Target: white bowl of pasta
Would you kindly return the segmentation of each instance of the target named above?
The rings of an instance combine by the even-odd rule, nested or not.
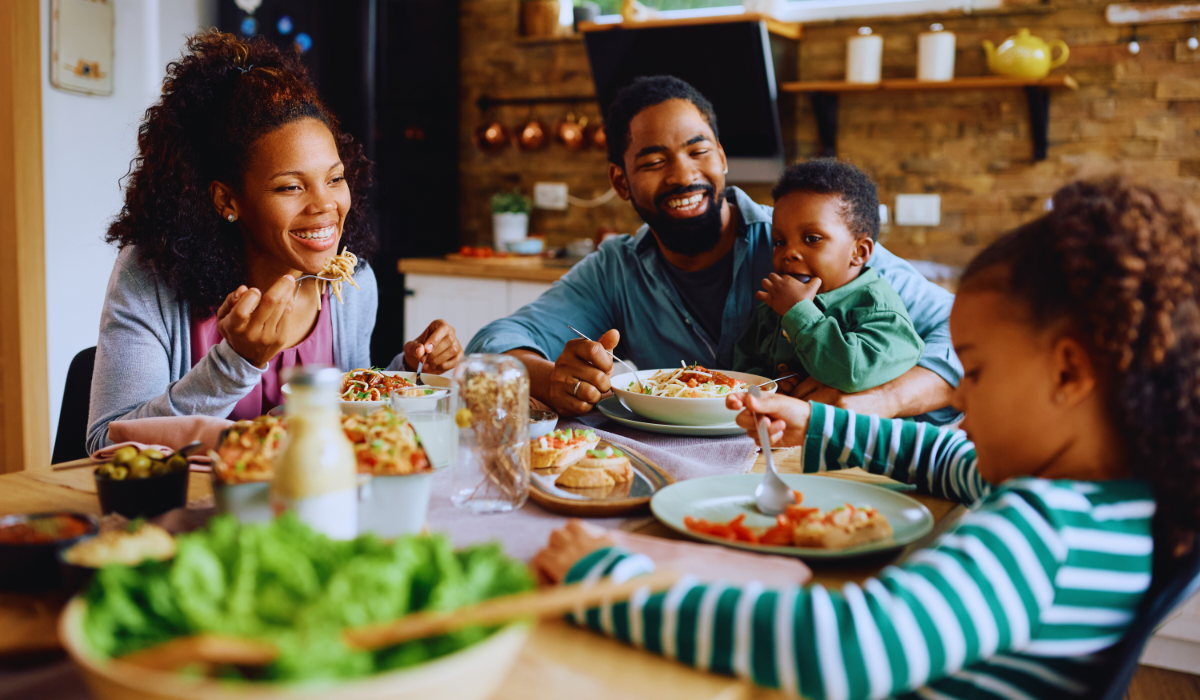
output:
[[[424,386],[416,386],[414,372],[380,370],[376,368],[359,368],[343,374],[339,405],[343,413],[366,415],[389,405],[399,409],[410,407],[418,410],[421,403],[447,396],[451,386],[450,378],[422,372],[421,378]],[[389,392],[394,389],[400,395],[394,405],[389,399]],[[280,388],[285,397],[290,397],[290,386],[286,383]]]
[[[777,387],[769,378],[738,372],[709,369],[693,365],[689,367],[638,371],[636,377],[642,381],[643,391],[639,391],[638,383],[633,372],[614,376],[610,382],[614,393],[626,408],[643,417],[669,425],[712,426],[733,423],[737,413],[724,407],[726,398],[730,393],[744,392],[749,386],[767,383],[761,387],[764,393],[773,393]]]

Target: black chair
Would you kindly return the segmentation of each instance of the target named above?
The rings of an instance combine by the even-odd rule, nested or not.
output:
[[[1137,670],[1140,657],[1145,646],[1166,616],[1200,588],[1200,541],[1193,544],[1191,552],[1156,569],[1151,586],[1135,620],[1123,639],[1108,656],[1106,665],[1112,668],[1109,682],[1097,697],[1103,700],[1124,700],[1129,686]]]
[[[86,436],[90,403],[90,391],[97,347],[93,346],[80,352],[73,358],[67,374],[52,458],[54,464],[87,457]]]

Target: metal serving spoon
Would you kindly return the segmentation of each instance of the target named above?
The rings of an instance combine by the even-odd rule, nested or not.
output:
[[[760,445],[764,455],[766,467],[763,481],[756,487],[755,494],[756,504],[761,513],[772,516],[784,513],[787,507],[795,504],[795,498],[791,490],[778,474],[773,459],[767,424],[751,411],[756,423]],[[756,399],[761,399],[762,393],[758,386],[751,386],[748,392]]]
[[[632,373],[639,388],[639,392],[644,393],[644,388],[637,373],[636,369],[624,361],[617,357],[612,352],[605,349],[605,350],[615,361],[619,362]],[[567,327],[581,338],[590,342],[595,342],[579,331],[568,324]]]

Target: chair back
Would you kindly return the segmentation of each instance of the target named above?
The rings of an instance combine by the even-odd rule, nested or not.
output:
[[[90,406],[90,391],[97,347],[93,346],[79,352],[73,359],[68,369],[52,457],[52,463],[59,463],[87,457],[86,436]]]
[[[1109,683],[1100,688],[1096,697],[1106,700],[1124,700],[1128,688],[1136,672],[1143,649],[1164,619],[1178,606],[1200,590],[1200,541],[1196,541],[1189,553],[1162,566],[1154,572],[1154,578],[1138,615],[1121,641],[1108,656],[1107,665],[1112,669]]]

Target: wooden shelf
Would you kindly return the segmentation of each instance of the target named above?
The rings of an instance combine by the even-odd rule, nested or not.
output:
[[[1037,80],[1032,80],[998,76],[963,77],[943,82],[930,82],[913,79],[893,79],[874,84],[861,84],[842,81],[809,81],[780,83],[779,90],[786,93],[807,93],[811,100],[821,143],[821,156],[836,156],[837,145],[839,94],[847,92],[935,91],[1016,88],[1023,88],[1027,96],[1033,145],[1033,161],[1043,160],[1047,157],[1050,89],[1079,89],[1078,83],[1070,75],[1056,75]]]
[[[999,76],[963,77],[943,82],[920,81],[915,79],[892,79],[873,84],[850,83],[843,81],[810,81],[781,83],[779,87],[781,92],[801,93],[822,92],[831,93],[842,92],[956,90],[1014,88],[1019,87],[1065,88],[1075,90],[1079,87],[1077,81],[1068,75],[1055,75],[1039,80],[1032,80]]]
[[[622,29],[626,30],[733,23],[765,21],[769,32],[788,39],[798,40],[801,36],[801,23],[784,22],[767,15],[755,13],[735,14],[697,17],[662,19],[654,19],[638,22],[607,23],[581,22],[578,26],[579,34]]]
[[[582,41],[582,36],[579,34],[564,34],[553,36],[517,36],[514,42],[518,45],[538,45],[564,43],[577,43]]]

